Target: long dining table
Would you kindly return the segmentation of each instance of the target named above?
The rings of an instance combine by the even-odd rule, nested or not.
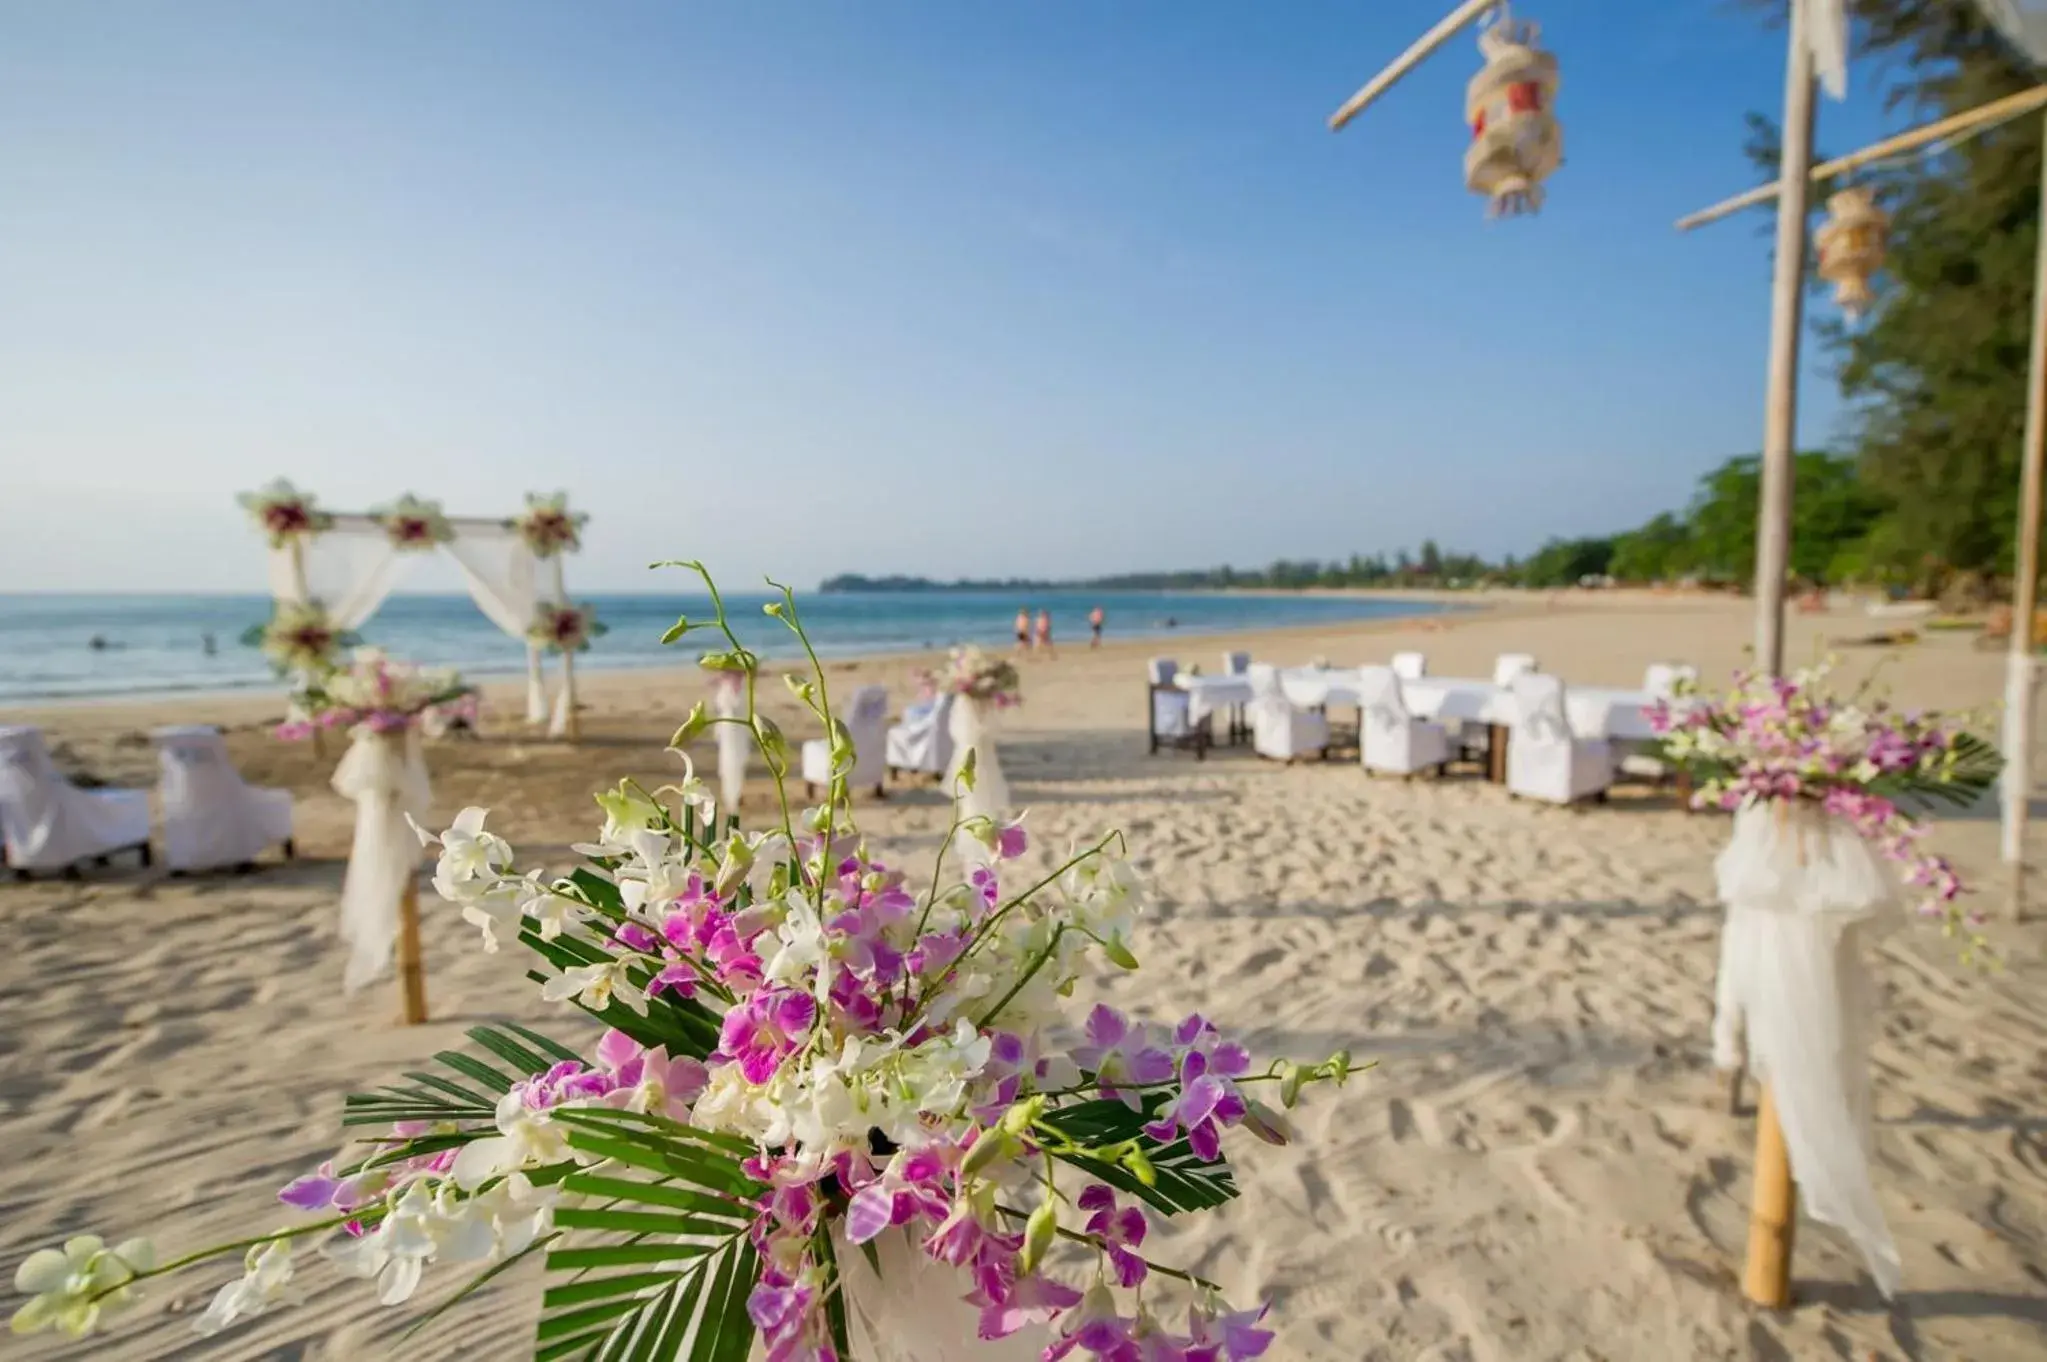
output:
[[[1425,677],[1400,679],[1405,706],[1417,717],[1439,722],[1482,723],[1490,728],[1489,777],[1503,782],[1508,731],[1518,715],[1512,691],[1483,678]],[[1565,685],[1564,696],[1567,719],[1575,736],[1635,742],[1655,737],[1649,716],[1659,698],[1644,689]],[[1301,667],[1280,670],[1277,676],[1287,700],[1300,708],[1362,707],[1361,676],[1358,669]],[[1189,713],[1197,723],[1216,711],[1249,705],[1253,695],[1247,675],[1182,675],[1176,683],[1190,695]]]

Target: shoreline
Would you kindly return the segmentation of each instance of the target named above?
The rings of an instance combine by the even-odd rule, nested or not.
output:
[[[1102,650],[1187,641],[1196,644],[1263,636],[1400,626],[1455,615],[1472,616],[1497,610],[1495,602],[1440,601],[1419,594],[1406,603],[1442,606],[1437,610],[1405,614],[1277,624],[1249,624],[1240,628],[1185,630],[1178,628],[1131,631],[1105,638]],[[125,705],[171,706],[269,702],[281,705],[286,688],[272,679],[246,685],[134,690],[107,693],[0,698],[0,722],[22,722],[18,716],[31,713],[64,712]],[[694,664],[671,657],[620,658],[600,663],[578,658],[579,694],[587,684],[608,676],[698,671]],[[842,654],[820,644],[819,655],[829,665],[875,665],[911,658],[945,658],[951,646],[908,645],[901,648],[855,648]],[[484,687],[524,685],[525,670],[518,668],[479,670],[457,668]],[[764,668],[801,660],[793,642],[788,656],[762,654]],[[1085,632],[1063,647],[1070,652],[1089,652]],[[1259,590],[1237,594],[1280,597],[1309,593]],[[1171,591],[1159,595],[1232,594],[1222,591],[1202,592]],[[984,651],[1008,653],[1007,647],[983,644]],[[1472,593],[1443,592],[1442,596],[1468,596]],[[550,662],[550,675],[555,675],[559,662]],[[1366,598],[1379,593],[1344,593]]]

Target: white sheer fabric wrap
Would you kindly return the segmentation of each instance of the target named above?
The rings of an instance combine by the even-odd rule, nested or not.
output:
[[[753,735],[743,723],[721,723],[713,726],[719,786],[719,810],[721,817],[736,814],[739,809],[754,739]],[[735,677],[727,679],[730,674],[718,673],[712,683],[712,710],[720,718],[743,718],[745,711],[742,686]]]
[[[986,816],[1000,819],[1011,803],[1010,791],[1001,767],[983,702],[962,693],[951,707],[949,723],[953,749],[944,777],[946,793],[953,792],[967,752],[975,751],[975,788],[960,795],[960,811],[963,818]]]
[[[1030,1326],[1004,1339],[984,1342],[978,1335],[979,1312],[962,1298],[962,1276],[956,1269],[934,1261],[913,1245],[902,1230],[888,1230],[872,1243],[881,1272],[878,1278],[863,1250],[838,1237],[835,1255],[844,1279],[851,1355],[863,1362],[1036,1362],[1049,1339],[1043,1326]]]
[[[342,630],[356,630],[370,618],[401,581],[414,555],[397,551],[380,525],[338,526],[301,540],[296,550],[289,545],[270,549],[269,566],[273,597],[280,601],[320,601],[333,625]],[[295,552],[304,569],[303,591],[294,566]]]
[[[473,599],[490,621],[513,638],[524,641],[527,652],[526,722],[539,723],[549,719],[541,650],[526,637],[536,610],[544,596],[534,555],[518,531],[507,528],[463,529],[446,546],[462,572]]]
[[[350,951],[343,986],[352,993],[376,979],[389,965],[396,935],[398,902],[408,878],[417,872],[421,846],[406,817],[425,821],[432,797],[418,729],[412,727],[399,734],[380,734],[358,728],[333,777],[333,789],[357,805],[356,824],[341,900],[340,936]]]
[[[1899,1285],[1902,1265],[1873,1188],[1869,1048],[1876,1029],[1874,983],[1864,959],[1865,945],[1892,929],[1901,910],[1897,877],[1869,843],[1840,820],[1803,805],[1750,806],[1736,813],[1732,838],[1715,863],[1719,893],[1726,906],[1713,1033],[1715,1063],[1729,1069],[1740,1063],[1744,1030],[1749,1065],[1771,1088],[1803,1206],[1814,1219],[1841,1228],[1861,1251],[1876,1282],[1887,1298]]]

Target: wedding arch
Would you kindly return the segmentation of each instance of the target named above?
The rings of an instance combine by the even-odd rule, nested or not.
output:
[[[504,518],[446,516],[438,503],[407,495],[387,506],[356,514],[321,511],[312,495],[281,479],[238,499],[268,538],[268,574],[275,608],[316,612],[321,627],[336,636],[354,631],[371,618],[419,558],[443,549],[454,560],[477,606],[489,621],[527,645],[527,723],[547,723],[550,736],[575,736],[576,707],[573,654],[596,628],[587,613],[569,605],[564,584],[563,557],[580,549],[580,533],[588,515],[570,511],[566,494],[528,494],[524,512]],[[549,706],[543,653],[549,649],[561,654],[560,682]]]

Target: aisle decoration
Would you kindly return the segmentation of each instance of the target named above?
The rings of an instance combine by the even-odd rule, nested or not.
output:
[[[719,722],[713,725],[713,737],[717,755],[718,807],[727,817],[736,817],[741,804],[754,737],[746,721],[745,679],[738,671],[713,670],[709,672],[711,688],[711,713]]]
[[[413,1298],[429,1268],[468,1269],[456,1299],[524,1257],[544,1255],[549,1278],[534,1346],[535,1357],[874,1362],[1032,1357],[1241,1362],[1267,1354],[1273,1335],[1261,1308],[1232,1309],[1212,1283],[1144,1255],[1150,1218],[1211,1210],[1239,1194],[1224,1150],[1238,1131],[1284,1143],[1288,1109],[1310,1084],[1344,1082],[1351,1059],[1261,1065],[1199,1015],[1159,1027],[1096,1004],[1073,1050],[1054,1043],[1066,997],[1098,957],[1128,970],[1145,891],[1114,834],[1077,848],[1046,875],[1019,874],[1024,829],[954,812],[954,830],[989,846],[994,862],[968,873],[942,850],[927,883],[879,861],[854,827],[843,774],[815,810],[789,809],[786,742],[754,703],[761,661],[734,633],[708,575],[717,618],[670,632],[716,631],[707,666],[742,677],[745,712],[715,721],[700,704],[673,739],[678,748],[717,722],[748,733],[781,790],[779,822],[753,834],[713,821],[700,781],[650,793],[629,781],[598,798],[606,818],[581,867],[562,878],[525,870],[475,808],[438,836],[437,890],[480,930],[480,948],[533,951],[543,997],[595,1017],[606,1029],[584,1050],[509,1023],[471,1031],[483,1054],[443,1053],[437,1071],[348,1101],[345,1121],[369,1129],[363,1143],[281,1190],[296,1221],[272,1234],[159,1265],[144,1243],[108,1251],[92,1240],[31,1258],[17,1285],[34,1293],[15,1325],[83,1334],[166,1272],[214,1256],[247,1254],[243,1276],[220,1287],[199,1326],[211,1331],[285,1303],[303,1241],[393,1305]],[[839,734],[816,657],[789,685],[833,734]],[[809,650],[792,595],[770,605]]]
[[[593,606],[587,603],[579,606],[562,603],[543,602],[535,608],[533,621],[527,636],[530,642],[560,653],[574,653],[587,651],[592,640],[609,631],[597,617]]]
[[[416,923],[402,920],[408,898],[418,857],[408,820],[427,815],[432,797],[421,739],[459,714],[474,719],[475,692],[452,670],[425,670],[370,648],[360,648],[345,667],[306,683],[294,694],[294,719],[276,730],[287,741],[332,728],[347,729],[351,742],[332,778],[333,789],[356,804],[356,824],[340,904],[340,936],[350,951],[343,986],[352,994],[382,975],[389,966],[401,926],[416,937]],[[408,1014],[416,1010],[412,1000],[419,991],[416,952],[409,946],[404,966]]]
[[[1766,1174],[1788,1151],[1788,1174],[1809,1214],[1848,1233],[1886,1296],[1898,1286],[1902,1267],[1871,1184],[1868,1049],[1875,1032],[1875,986],[1864,959],[1866,944],[1895,928],[1902,916],[1904,884],[1918,888],[1921,912],[1940,918],[1947,934],[1965,934],[1967,958],[1985,949],[1960,901],[1964,885],[1950,864],[1923,848],[1923,811],[1932,804],[1968,805],[1992,786],[2000,764],[1995,748],[1938,715],[1902,713],[1868,691],[1836,695],[1825,665],[1784,677],[1742,673],[1725,696],[1703,698],[1688,680],[1650,713],[1666,760],[1692,776],[1696,803],[1734,812],[1733,836],[1716,863],[1718,893],[1726,907],[1713,1028],[1714,1062],[1727,1070],[1750,1066],[1766,1085],[1758,1141],[1758,1235],[1752,1249],[1751,1272],[1776,1273],[1757,1258],[1789,1251],[1790,1183]]]
[[[332,527],[333,517],[318,510],[313,494],[300,491],[287,480],[279,477],[257,491],[238,495],[237,500],[249,513],[256,526],[265,533],[270,547],[277,549],[288,547],[295,541],[307,539]]]
[[[945,777],[948,786],[958,786],[963,765],[972,753],[979,771],[961,798],[961,806],[969,816],[997,819],[1010,808],[1011,796],[989,728],[992,716],[988,711],[998,711],[1021,704],[1019,673],[1012,663],[969,644],[952,650],[943,684],[956,695],[947,719],[952,751]],[[980,854],[971,844],[963,849],[971,856]]]
[[[393,504],[373,511],[372,516],[381,526],[393,547],[408,552],[427,551],[454,539],[454,531],[439,502],[420,499],[408,493]]]
[[[569,511],[567,493],[547,495],[528,493],[526,511],[505,524],[517,532],[533,556],[541,560],[553,558],[564,552],[580,551],[580,531],[589,518],[587,514]]]
[[[272,618],[263,624],[251,626],[241,637],[244,645],[258,647],[279,676],[317,677],[333,669],[337,649],[354,646],[357,636],[336,626],[321,603],[280,601],[274,605]]]

